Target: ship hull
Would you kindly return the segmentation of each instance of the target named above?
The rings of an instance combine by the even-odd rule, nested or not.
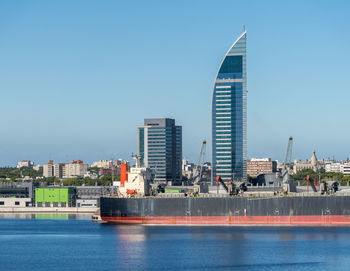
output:
[[[182,225],[187,224],[210,225],[350,225],[350,197],[344,196],[320,196],[318,197],[284,197],[252,199],[237,197],[181,198],[101,198],[101,218],[105,221],[112,223],[125,224],[177,224]]]

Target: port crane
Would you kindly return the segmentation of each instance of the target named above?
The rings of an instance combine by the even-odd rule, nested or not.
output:
[[[203,166],[205,162],[204,159],[205,159],[206,147],[206,140],[203,140],[201,146],[198,162],[195,168],[194,173],[193,181],[194,193],[197,194],[199,193],[200,183],[202,180]]]
[[[293,138],[291,135],[288,140],[288,142],[285,159],[284,163],[284,167],[283,167],[281,176],[282,180],[282,188],[285,193],[292,192],[296,192],[296,188],[291,176],[290,173],[292,162],[292,154],[293,142]]]
[[[201,181],[203,168],[204,161],[205,157],[206,149],[206,140],[203,140],[202,143],[199,155],[198,163],[197,164],[194,171],[193,184],[197,184]]]
[[[293,142],[293,138],[294,137],[290,136],[288,142],[286,153],[285,160],[285,165],[289,171],[292,162],[291,159],[292,161],[292,156]]]
[[[235,181],[237,182],[235,182],[231,180],[228,180],[226,184],[225,183],[220,176],[217,176],[217,184],[218,188],[220,183],[221,184],[225,190],[230,196],[234,196],[240,194],[238,193],[247,191],[247,188],[244,182]]]

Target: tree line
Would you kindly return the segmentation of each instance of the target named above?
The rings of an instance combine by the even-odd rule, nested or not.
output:
[[[344,175],[343,173],[339,172],[325,172],[324,168],[317,171],[314,171],[311,169],[304,169],[292,175],[295,182],[300,182],[301,185],[306,185],[307,181],[307,175],[309,175],[310,181],[312,181],[316,179],[319,179],[320,176],[320,182],[331,181],[337,181],[342,185],[347,185],[350,181],[350,175]]]

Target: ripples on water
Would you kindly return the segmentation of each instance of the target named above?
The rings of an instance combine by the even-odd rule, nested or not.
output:
[[[260,270],[350,270],[350,228],[338,227],[248,227],[226,226],[221,227],[201,226],[160,226],[104,225],[91,222],[89,215],[4,215],[0,216],[0,270],[140,270]]]

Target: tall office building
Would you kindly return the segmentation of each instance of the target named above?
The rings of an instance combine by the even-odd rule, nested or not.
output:
[[[144,119],[144,126],[138,126],[137,131],[138,139],[137,144],[138,154],[140,158],[140,162],[141,166],[148,167],[154,169],[156,174],[155,179],[159,181],[170,181],[174,184],[180,184],[182,175],[181,167],[182,159],[182,126],[175,126],[175,119],[162,118],[160,119]]]
[[[216,176],[220,176],[223,180],[232,179],[246,180],[247,170],[247,91],[246,68],[246,41],[247,35],[245,30],[227,52],[221,64],[217,74],[214,86],[212,101],[212,185],[215,182]]]

